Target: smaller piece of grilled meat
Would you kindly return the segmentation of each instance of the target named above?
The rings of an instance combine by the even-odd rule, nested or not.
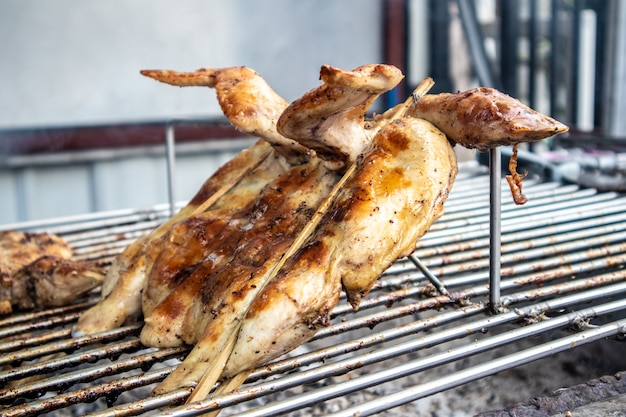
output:
[[[42,257],[23,267],[14,274],[12,280],[12,303],[19,309],[58,307],[67,305],[94,288],[101,284],[104,278],[104,271],[102,266],[92,262],[75,261],[47,255]]]
[[[25,309],[36,307],[55,307],[68,304],[88,291],[101,284],[103,277],[102,267],[90,262],[75,262],[70,260],[73,254],[71,247],[63,238],[54,234],[46,233],[23,232],[14,230],[0,232],[0,314],[12,313],[14,308]]]

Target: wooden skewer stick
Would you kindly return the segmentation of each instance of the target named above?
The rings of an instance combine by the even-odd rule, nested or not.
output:
[[[427,77],[416,87],[412,93],[404,102],[399,105],[395,106],[395,111],[389,119],[389,121],[393,121],[405,116],[411,105],[415,103],[421,97],[428,93],[434,84],[434,79]]]
[[[225,183],[205,201],[192,211],[191,215],[193,215],[205,211],[215,203],[243,179],[247,175],[261,164],[272,152],[272,148],[267,148],[269,149],[265,152],[257,159],[243,170],[237,175],[231,178]]]
[[[186,403],[197,401],[206,398],[209,393],[221,375],[229,357],[234,348],[241,325],[242,321],[240,320],[238,324],[230,336],[226,344],[215,359],[215,366],[211,366],[204,375],[203,375],[198,384],[187,399]]]
[[[227,380],[222,382],[213,393],[212,397],[218,396],[224,393],[228,393],[237,389],[241,386],[252,372],[254,370],[247,370],[239,373],[233,377]],[[204,417],[217,417],[221,410],[215,410],[201,415]]]

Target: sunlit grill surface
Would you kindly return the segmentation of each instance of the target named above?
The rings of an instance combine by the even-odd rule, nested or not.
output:
[[[151,389],[173,369],[189,348],[147,349],[137,339],[142,324],[135,324],[94,336],[72,339],[69,331],[83,310],[95,302],[97,295],[76,305],[53,310],[22,313],[0,318],[0,395],[3,416],[23,416],[56,413],[60,415],[165,415],[186,416],[223,408],[221,415],[267,416],[311,409],[319,415],[370,415],[583,344],[623,334],[626,323],[626,196],[569,185],[529,180],[524,184],[529,203],[515,207],[503,182],[502,225],[502,311],[494,316],[488,307],[489,245],[489,178],[483,166],[463,165],[443,216],[420,242],[415,254],[444,283],[450,295],[440,295],[408,259],[398,262],[385,274],[356,314],[343,299],[333,312],[332,325],[319,333],[316,338],[286,357],[255,371],[237,392],[217,395],[200,403],[183,404],[190,391],[183,389],[161,396],[150,396]],[[147,210],[131,210],[2,227],[28,228],[59,233],[72,244],[79,259],[108,260],[134,239],[163,221],[169,212],[166,206]],[[549,335],[524,350],[485,361],[475,361],[450,375],[415,379],[443,365],[476,357],[530,336]],[[324,408],[324,404],[372,386],[387,387],[383,396],[345,405]]]

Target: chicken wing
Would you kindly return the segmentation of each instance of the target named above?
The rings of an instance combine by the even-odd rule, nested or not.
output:
[[[311,154],[309,149],[278,133],[276,127],[277,120],[287,106],[287,102],[275,92],[257,72],[247,67],[227,67],[229,68],[211,69],[201,68],[194,72],[182,72],[166,70],[142,70],[141,74],[165,83],[177,86],[205,86],[215,88],[218,101],[224,114],[237,129],[252,136],[260,136],[272,144],[280,154],[286,157],[291,164],[298,164],[306,162]]]
[[[287,107],[278,120],[277,128],[280,133],[315,151],[319,157],[329,162],[328,166],[336,170],[355,161],[369,144],[376,133],[376,129],[372,129],[365,123],[365,113],[377,97],[395,87],[402,80],[403,75],[396,67],[379,64],[360,66],[349,72],[327,65],[321,66],[320,77],[324,84],[304,94]]]

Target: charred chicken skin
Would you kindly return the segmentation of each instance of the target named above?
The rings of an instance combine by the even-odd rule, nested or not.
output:
[[[321,70],[322,84],[289,105],[249,68],[201,69],[191,73],[147,69],[142,74],[176,86],[205,86],[214,88],[223,112],[240,131],[260,136],[262,140],[233,159],[211,176],[188,205],[162,226],[127,248],[118,258],[106,276],[102,300],[82,316],[75,328],[75,335],[111,329],[143,313],[142,343],[157,347],[191,344],[195,346],[185,360],[155,390],[156,394],[196,384],[200,398],[207,392],[200,389],[222,378],[229,378],[264,364],[310,339],[320,326],[328,325],[330,314],[343,290],[355,310],[379,277],[396,260],[412,253],[418,240],[443,213],[443,206],[458,171],[452,142],[481,149],[503,144],[497,129],[510,132],[507,141],[533,140],[546,133],[531,116],[525,128],[503,127],[510,112],[498,120],[473,115],[472,100],[484,100],[461,95],[419,97],[370,120],[364,118],[369,107],[379,95],[395,87],[403,77],[399,70],[389,65],[366,65],[347,71],[324,65]],[[562,130],[559,125],[551,124],[552,134]]]

